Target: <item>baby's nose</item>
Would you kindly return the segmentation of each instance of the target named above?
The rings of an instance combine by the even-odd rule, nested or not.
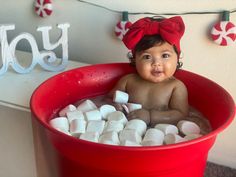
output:
[[[162,63],[162,61],[158,58],[154,58],[152,64],[154,66],[160,66]]]

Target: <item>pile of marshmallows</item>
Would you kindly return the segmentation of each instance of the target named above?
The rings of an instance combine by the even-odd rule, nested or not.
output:
[[[81,103],[76,107],[71,104],[62,109],[59,113],[59,117],[54,118],[49,121],[50,125],[54,128],[68,135],[76,137],[85,140],[100,143],[113,145],[134,146],[153,146],[167,144],[172,144],[194,139],[201,136],[199,126],[193,122],[185,120],[182,120],[178,122],[177,126],[170,124],[158,124],[153,128],[147,128],[146,124],[143,120],[137,119],[133,119],[128,121],[124,113],[120,111],[116,111],[115,107],[107,104],[103,105],[98,108],[91,100],[87,99]],[[142,105],[134,103],[128,103],[128,94],[124,92],[117,90],[114,95],[113,102],[122,104],[122,105],[127,113],[128,113],[134,110],[142,108]]]

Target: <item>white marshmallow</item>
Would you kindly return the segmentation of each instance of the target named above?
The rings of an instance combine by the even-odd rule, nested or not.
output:
[[[120,145],[112,141],[108,140],[105,140],[98,143],[100,143],[110,145]]]
[[[186,135],[191,134],[200,134],[200,127],[195,123],[190,121],[184,120],[182,120],[178,122],[177,126],[182,134]]]
[[[189,134],[185,136],[184,139],[188,140],[192,140],[198,138],[202,136],[201,134]]]
[[[97,106],[90,100],[88,99],[84,101],[77,106],[77,110],[84,112],[87,112],[92,110],[97,109]]]
[[[86,132],[98,132],[99,134],[100,135],[103,131],[105,125],[105,121],[103,120],[91,120],[93,121],[89,121],[87,127]]]
[[[134,111],[135,110],[141,109],[142,107],[142,105],[140,104],[132,103],[128,103],[126,104],[129,111],[130,112]]]
[[[69,123],[67,118],[65,117],[58,117],[51,119],[49,122],[49,123],[52,127],[56,129],[60,129],[66,131],[70,130],[69,129]]]
[[[178,129],[175,125],[169,124],[156,124],[154,128],[161,130],[165,135],[170,134],[178,134]]]
[[[99,109],[99,110],[101,114],[103,119],[106,120],[107,120],[107,118],[108,114],[116,111],[116,108],[114,106],[110,105],[102,105]]]
[[[168,145],[169,144],[173,144],[182,142],[187,141],[185,139],[180,136],[176,134],[167,134],[166,136],[165,134],[164,143]]]
[[[110,132],[105,133],[100,136],[99,138],[99,142],[105,144],[110,144],[119,145],[120,143],[118,135],[118,133],[114,131],[110,131]],[[111,142],[113,143],[110,143]]]
[[[108,113],[107,120],[110,121],[116,121],[121,122],[124,126],[128,121],[126,117],[123,112],[119,111],[114,111],[116,112],[113,112],[109,114]]]
[[[96,120],[102,120],[102,117],[100,111],[96,109],[89,111],[84,113],[85,117],[87,121]]]
[[[70,132],[72,135],[73,136],[79,137],[80,134],[85,133],[86,127],[86,121],[81,119],[74,119],[71,121],[70,128]]]
[[[70,136],[72,136],[70,132],[60,128],[54,128],[57,130],[61,132]]]
[[[120,145],[127,146],[141,146],[141,145],[135,142],[127,140],[123,140],[125,141],[122,141]]]
[[[79,119],[84,120],[84,116],[82,112],[78,110],[74,110],[76,111],[67,112],[66,115],[68,119],[69,123],[71,123],[71,121],[75,119]]]
[[[122,130],[119,134],[119,138],[121,142],[127,140],[134,142],[138,144],[140,144],[142,140],[142,138],[138,133],[136,130],[124,130],[126,129]]]
[[[123,130],[124,128],[124,127],[123,123],[122,123],[118,121],[108,121],[108,123],[107,121],[103,132],[105,133],[108,132],[112,131],[119,132]]]
[[[129,98],[129,95],[125,92],[117,90],[118,91],[115,91],[113,99],[113,102],[118,103],[127,103]]]
[[[156,146],[160,145],[158,142],[154,141],[142,141],[141,145],[144,146]]]
[[[97,132],[86,132],[80,135],[80,139],[81,139],[93,142],[98,142],[99,137],[99,133]]]
[[[65,117],[67,112],[75,111],[76,109],[76,107],[74,105],[70,104],[68,105],[62,109],[60,110],[59,115],[61,117]]]
[[[146,141],[152,141],[156,143],[156,145],[162,145],[163,143],[164,138],[164,134],[163,132],[159,130],[154,128],[151,128],[147,130],[143,139],[143,140],[142,144],[146,144]]]
[[[142,120],[140,119],[133,119],[129,121],[128,121],[124,129],[130,129],[135,130],[140,134],[138,135],[143,136],[145,134],[147,127],[146,123]]]

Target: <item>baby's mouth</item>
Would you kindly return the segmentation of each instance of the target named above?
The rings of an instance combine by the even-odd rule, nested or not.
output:
[[[158,77],[162,75],[163,73],[163,71],[155,70],[154,69],[151,73],[152,75]]]

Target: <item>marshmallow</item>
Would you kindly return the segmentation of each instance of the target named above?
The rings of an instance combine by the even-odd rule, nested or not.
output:
[[[129,95],[126,93],[118,90],[116,91],[115,91],[113,99],[113,102],[118,103],[127,103],[129,98]]]
[[[130,112],[134,111],[135,110],[141,109],[142,107],[142,105],[140,104],[132,103],[128,103],[126,104],[129,111]]]
[[[127,130],[125,129],[129,129],[136,130],[140,136],[143,136],[145,134],[147,127],[146,123],[142,120],[140,119],[133,119],[129,121],[128,121],[124,129]]]
[[[78,110],[73,111],[69,112],[66,113],[69,123],[71,123],[71,121],[75,119],[79,119],[84,120],[84,116],[82,112]]]
[[[99,133],[97,132],[86,132],[80,135],[80,139],[89,141],[94,142],[98,142],[99,137]]]
[[[100,143],[110,145],[120,145],[112,141],[108,140],[105,140],[98,143]]]
[[[60,128],[54,128],[57,130],[61,132],[70,136],[72,136],[70,132]]]
[[[143,139],[143,140],[142,144],[146,144],[146,141],[152,141],[156,143],[156,145],[162,145],[163,143],[164,138],[164,134],[163,132],[159,130],[154,128],[151,128],[147,130]]]
[[[71,121],[70,128],[70,132],[72,135],[73,136],[79,137],[80,134],[85,133],[86,127],[86,121],[81,119],[74,119]]]
[[[161,130],[165,135],[170,134],[178,134],[178,129],[175,125],[169,124],[156,124],[154,128]]]
[[[116,110],[116,108],[114,106],[110,105],[102,105],[99,109],[100,112],[102,116],[102,118],[106,120],[109,113],[115,112]]]
[[[110,131],[110,132],[105,133],[100,136],[99,138],[99,142],[104,144],[108,144],[119,145],[120,143],[118,135],[118,133],[114,131]]]
[[[142,141],[141,144],[143,146],[157,146],[161,144],[155,141],[150,141],[152,140],[148,141]]]
[[[184,139],[188,140],[192,140],[198,138],[202,136],[201,134],[189,134],[185,136]]]
[[[127,146],[141,146],[141,145],[135,142],[127,140],[123,140],[125,141],[122,141],[120,145]]]
[[[124,127],[123,123],[122,123],[118,121],[108,121],[108,123],[107,121],[103,132],[106,133],[104,132],[116,131],[114,132],[119,132],[123,130],[124,128]]]
[[[177,126],[182,134],[186,135],[191,134],[200,134],[200,127],[195,123],[190,121],[184,120],[182,120],[178,122]]]
[[[65,117],[67,112],[75,111],[76,109],[76,107],[74,105],[70,104],[68,105],[61,110],[60,109],[59,116],[61,117]]]
[[[185,139],[180,136],[176,134],[167,134],[166,136],[165,134],[164,143],[168,145],[169,144],[173,144],[183,142],[187,140]]]
[[[103,131],[105,125],[105,121],[103,120],[91,120],[93,121],[89,121],[87,127],[86,132],[98,132],[99,134],[100,135]]]
[[[55,118],[50,120],[49,123],[52,127],[56,129],[60,129],[66,131],[70,130],[69,129],[69,123],[67,118],[65,117],[57,117]]]
[[[126,130],[125,129],[123,130],[119,133],[119,138],[121,142],[127,140],[134,142],[138,144],[140,144],[142,140],[142,138],[138,133],[136,130],[130,130],[132,129]]]
[[[109,114],[108,113],[107,120],[110,121],[116,121],[121,122],[124,126],[126,124],[128,120],[127,119],[123,112],[119,111],[114,111],[116,112],[113,112]]]
[[[96,120],[101,120],[102,118],[101,114],[99,110],[95,109],[96,110],[92,110],[84,113],[85,117],[87,121]]]
[[[77,110],[84,112],[87,112],[92,110],[97,109],[97,106],[90,100],[88,99],[84,101],[77,106]]]

